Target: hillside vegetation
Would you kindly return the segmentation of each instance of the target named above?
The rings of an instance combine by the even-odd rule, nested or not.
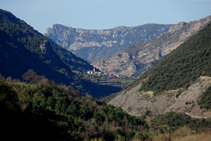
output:
[[[200,108],[203,108],[207,110],[211,110],[211,85],[201,96],[198,101],[198,103],[200,106]]]
[[[121,90],[121,88],[113,86],[101,85],[83,79],[82,75],[88,71],[86,70],[91,70],[94,68],[89,63],[63,48],[57,45],[52,41],[36,31],[30,26],[23,21],[17,18],[9,12],[0,9],[0,65],[3,67],[0,67],[0,73],[6,77],[10,76],[13,78],[21,79],[21,77],[28,69],[32,69],[36,71],[40,75],[44,75],[50,80],[54,80],[56,84],[61,84],[72,85],[75,89],[79,90],[83,94],[89,94],[95,97],[95,98],[99,98]],[[73,71],[77,71],[80,75],[76,75]]]
[[[108,105],[103,101],[97,100],[89,96],[84,97],[82,96],[70,86],[62,85],[56,85],[54,82],[50,81],[43,76],[39,76],[32,70],[28,70],[23,76],[24,82],[20,82],[20,80],[14,80],[9,77],[5,80],[3,76],[0,75],[0,90],[1,88],[0,97],[1,110],[4,113],[2,117],[7,124],[4,128],[7,126],[13,130],[4,130],[5,133],[9,132],[12,134],[17,134],[16,138],[21,138],[20,132],[24,132],[27,137],[34,139],[73,140],[80,140],[96,138],[100,137],[106,140],[113,140],[118,137],[124,138],[128,140],[135,139],[137,134],[145,134],[148,129],[148,124],[144,121],[128,114],[120,108],[116,108],[110,105]],[[23,130],[17,130],[19,126],[23,127]],[[6,112],[10,112],[10,114],[6,114]]]
[[[17,37],[16,32],[21,32],[21,30],[25,30],[26,31],[22,33],[30,33],[30,35],[26,36],[25,37],[25,38],[29,38],[33,36],[38,36],[36,37],[37,42],[32,41],[35,39],[28,40],[31,42],[31,41],[35,43],[33,44],[29,44],[28,47],[28,49],[33,47],[33,45],[35,45],[38,49],[42,42],[39,41],[48,41],[49,45],[53,50],[60,58],[61,60],[73,70],[84,72],[88,70],[93,68],[89,63],[82,59],[76,56],[72,53],[61,47],[57,45],[47,38],[40,33],[35,30],[29,25],[22,20],[21,20],[16,17],[11,13],[7,11],[0,9],[0,19],[4,21],[9,23],[0,26],[6,26],[1,28],[9,28],[5,31],[11,35],[13,34],[14,37],[19,38],[24,34],[22,34]],[[15,24],[15,26],[12,26],[11,23]],[[28,39],[24,39],[26,41]],[[15,41],[15,40],[16,39],[12,40]],[[23,41],[23,38],[22,40],[20,41]],[[15,28],[17,29],[14,29]]]
[[[58,83],[73,83],[77,82],[76,76],[67,65],[65,65],[59,57],[53,50],[51,47],[51,42],[47,39],[32,33],[26,29],[22,28],[16,24],[11,23],[1,20],[0,21],[0,49],[1,59],[0,63],[2,67],[1,66],[0,71],[5,77],[11,76],[15,78],[19,78],[29,69],[36,69],[39,74],[44,75],[50,79],[54,79]]]
[[[158,62],[150,69],[143,74],[140,78],[129,85],[116,95],[111,96],[113,99],[108,102],[116,107],[120,106],[126,111],[132,115],[140,116],[143,115],[149,111],[154,115],[159,114],[164,114],[168,112],[180,112],[195,118],[211,118],[210,110],[210,106],[211,100],[210,96],[211,76],[211,61],[211,24],[209,24],[195,35],[191,37],[177,48],[169,54],[164,57]]]
[[[211,76],[211,31],[211,24],[205,27],[205,28],[189,39],[168,55],[158,62],[149,70],[145,73],[138,79],[136,83],[137,83],[141,80],[147,78],[147,81],[145,81],[140,89],[141,90],[148,91],[150,90],[155,92],[153,93],[156,93],[168,90],[176,89],[181,87],[185,87],[186,88],[200,76]]]
[[[0,109],[2,114],[1,121],[7,124],[2,124],[2,137],[7,137],[8,140],[18,139],[27,140],[30,138],[30,140],[73,140],[80,141],[84,140],[113,141],[120,141],[124,140],[129,141],[156,140],[162,137],[163,139],[168,140],[174,139],[176,137],[186,137],[191,134],[201,134],[210,131],[211,124],[209,120],[192,119],[188,116],[184,114],[171,112],[153,117],[150,112],[140,118],[134,117],[123,111],[120,107],[116,108],[111,105],[107,105],[104,101],[97,100],[89,96],[82,96],[70,86],[62,85],[57,85],[52,81],[50,81],[43,76],[38,76],[33,70],[29,70],[22,76],[25,82],[15,79],[11,79],[11,77],[5,78],[0,74]],[[7,136],[9,132],[12,136]],[[189,129],[184,128],[189,126]],[[178,132],[183,130],[183,133]]]

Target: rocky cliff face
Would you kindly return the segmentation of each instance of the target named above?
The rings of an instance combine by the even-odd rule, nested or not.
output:
[[[92,65],[100,70],[100,71],[108,73],[121,75],[132,74],[136,76],[140,76],[141,74],[147,70],[156,62],[176,48],[190,37],[195,34],[201,29],[211,22],[211,16],[205,18],[198,21],[194,21],[186,23],[185,22],[181,22],[174,26],[170,27],[170,28],[167,33],[166,33],[155,38],[147,41],[143,43],[137,43],[132,45],[128,47],[122,51],[105,59],[92,63]]]
[[[57,24],[54,24],[52,28],[47,28],[44,34],[47,37],[51,39],[56,43],[61,46],[71,51],[77,55],[85,59],[86,60],[99,60],[105,58],[118,52],[130,45],[137,42],[143,42],[156,37],[168,31],[168,30],[172,25],[150,24],[146,24],[141,26],[131,27],[120,26],[112,29],[100,30],[89,30],[74,28],[69,27]]]

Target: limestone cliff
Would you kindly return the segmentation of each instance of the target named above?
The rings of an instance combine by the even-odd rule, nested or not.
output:
[[[133,44],[128,47],[122,51],[105,59],[94,62],[92,65],[100,70],[100,71],[108,73],[121,75],[132,74],[136,76],[140,76],[141,74],[147,70],[156,62],[176,48],[190,37],[195,34],[201,29],[211,22],[211,16],[209,16],[198,21],[194,21],[186,23],[185,22],[181,22],[174,26],[170,27],[170,28],[167,33],[166,33],[155,38],[147,41],[143,43],[139,43]]]
[[[156,37],[167,32],[169,28],[174,25],[149,24],[133,27],[120,26],[115,28],[110,29],[98,30],[89,30],[69,27],[58,24],[54,24],[52,28],[47,28],[44,34],[47,37],[51,39],[56,43],[61,46],[71,51],[77,55],[85,59],[86,60],[99,60],[105,58],[118,52],[130,45],[137,42],[143,42]]]

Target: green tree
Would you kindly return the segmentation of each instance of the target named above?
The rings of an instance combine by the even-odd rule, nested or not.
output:
[[[55,110],[60,113],[61,113],[62,103],[62,102],[59,98],[59,101],[58,99],[55,106]]]
[[[44,76],[41,76],[37,75],[37,74],[33,69],[29,69],[25,74],[23,74],[22,78],[23,80],[28,81],[33,84],[37,84],[43,77],[44,79]]]
[[[146,140],[145,139],[144,135],[142,133],[138,133],[138,134],[137,138],[142,141]]]
[[[49,96],[47,100],[47,104],[48,108],[53,109],[54,109],[56,104],[56,100],[51,96]]]

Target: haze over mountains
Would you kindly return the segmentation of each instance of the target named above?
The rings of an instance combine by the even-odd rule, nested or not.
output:
[[[51,28],[47,28],[44,34],[44,35],[52,40],[59,45],[79,56],[86,60],[90,61],[99,60],[105,58],[118,52],[122,50],[128,46],[134,43],[141,42],[143,42],[152,38],[154,38],[168,31],[168,29],[172,26],[174,25],[170,24],[168,25],[158,24],[147,24],[139,26],[133,27],[131,27],[121,26],[110,29],[98,30],[92,30],[76,28],[69,27],[62,25],[58,24],[54,24]]]
[[[92,63],[92,65],[100,70],[100,71],[116,75],[124,75],[129,74],[137,76],[139,76],[148,69],[156,62],[176,48],[190,37],[206,26],[207,24],[211,22],[211,16],[210,16],[197,21],[192,21],[187,23],[183,22],[178,23],[178,24],[171,27],[170,28],[167,33],[164,34],[152,39],[142,43],[139,43],[133,44],[121,51],[116,54],[109,57]]]

